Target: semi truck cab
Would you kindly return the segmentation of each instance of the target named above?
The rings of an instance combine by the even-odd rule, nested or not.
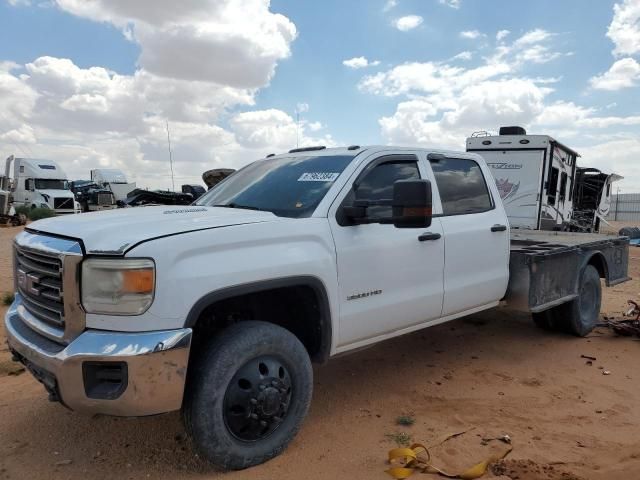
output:
[[[56,214],[72,214],[80,212],[80,206],[75,200],[74,193],[70,190],[66,174],[57,163],[51,160],[27,158],[18,158],[11,156],[7,159],[5,175],[9,176],[12,163],[14,170],[12,191],[13,201],[16,206],[24,205],[29,208],[47,208],[55,210]]]

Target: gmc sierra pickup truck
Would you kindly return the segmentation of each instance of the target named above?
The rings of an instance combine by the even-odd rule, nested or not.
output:
[[[478,154],[409,148],[351,146],[347,148],[310,147],[261,159],[230,175],[190,206],[132,208],[37,221],[16,237],[14,246],[16,295],[4,321],[10,351],[47,389],[51,398],[76,411],[124,416],[150,415],[181,409],[185,425],[197,449],[211,462],[228,469],[240,469],[264,462],[281,452],[297,433],[310,405],[313,383],[311,363],[396,336],[504,304],[532,312],[538,326],[583,336],[592,330],[599,317],[602,278],[608,286],[627,280],[628,238],[590,234],[521,231],[510,235],[508,220],[491,172]]]

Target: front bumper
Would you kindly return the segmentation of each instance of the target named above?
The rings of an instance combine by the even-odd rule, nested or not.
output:
[[[86,330],[66,346],[51,341],[34,332],[20,319],[15,301],[5,315],[5,329],[9,348],[17,359],[22,362],[47,389],[51,395],[73,410],[91,414],[103,414],[121,416],[140,416],[157,414],[180,409],[184,392],[192,333],[191,329],[183,329],[135,333],[126,333],[92,330]],[[88,391],[87,365],[125,365],[126,380],[117,395],[110,398],[91,398],[93,392]]]

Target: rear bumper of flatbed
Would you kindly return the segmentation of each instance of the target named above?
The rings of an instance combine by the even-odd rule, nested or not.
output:
[[[534,312],[540,312],[574,299],[578,295],[581,273],[585,265],[591,263],[596,267],[608,287],[630,280],[628,273],[628,253],[629,241],[628,237],[598,234],[565,232],[511,230],[510,273],[509,285],[504,299],[510,308]]]

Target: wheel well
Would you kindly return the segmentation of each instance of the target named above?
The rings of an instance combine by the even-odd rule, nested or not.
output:
[[[290,331],[301,341],[313,362],[323,362],[328,359],[331,342],[331,324],[328,301],[324,292],[312,285],[298,284],[259,289],[236,294],[214,295],[215,299],[199,310],[194,322],[190,325],[194,330],[193,347],[196,352],[213,336],[231,324],[249,320],[258,320],[278,325]]]
[[[607,264],[605,259],[603,255],[599,253],[595,253],[588,260],[587,264],[591,265],[595,267],[599,274],[600,278],[608,279],[608,275]]]

